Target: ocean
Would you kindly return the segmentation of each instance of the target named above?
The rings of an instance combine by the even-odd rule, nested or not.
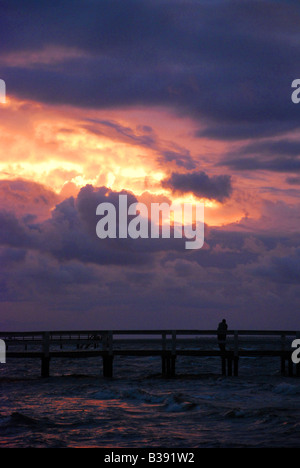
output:
[[[300,448],[300,378],[280,376],[280,358],[240,358],[239,377],[221,377],[221,363],[218,357],[203,358],[177,357],[175,378],[164,378],[160,375],[161,361],[156,357],[116,357],[114,361],[114,377],[110,379],[102,377],[102,358],[68,359],[51,359],[50,378],[40,378],[40,361],[36,359],[7,359],[7,363],[0,365],[1,406],[0,411],[0,448],[171,448],[175,449],[196,448]]]

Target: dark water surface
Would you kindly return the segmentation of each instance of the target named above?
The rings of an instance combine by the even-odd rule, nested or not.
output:
[[[280,359],[241,358],[239,377],[220,377],[220,363],[218,358],[178,358],[176,379],[165,379],[160,376],[160,358],[123,358],[115,358],[113,379],[102,378],[102,361],[97,358],[76,360],[56,359],[51,360],[51,378],[40,379],[40,360],[10,360],[0,368],[1,407],[0,412],[0,447],[80,447],[143,448],[154,447],[177,448],[228,447],[300,447],[300,379],[280,376]]]

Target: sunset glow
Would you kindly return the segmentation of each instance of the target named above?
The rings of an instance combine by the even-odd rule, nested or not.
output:
[[[298,285],[300,169],[299,107],[291,101],[291,82],[298,78],[295,38],[298,13],[296,8],[277,2],[273,10],[267,2],[255,2],[252,16],[244,5],[229,7],[223,2],[177,2],[173,11],[168,2],[136,2],[130,0],[114,9],[110,2],[75,4],[71,17],[62,1],[55,14],[29,3],[27,10],[21,5],[3,10],[3,33],[6,38],[0,50],[1,78],[6,82],[6,104],[0,104],[0,258],[3,270],[0,282],[3,329],[21,323],[27,327],[84,324],[152,326],[156,319],[159,326],[183,325],[187,313],[191,325],[199,326],[200,315],[207,326],[215,324],[221,311],[227,312],[237,326],[261,322],[287,326],[294,323],[295,304],[299,302]],[[141,202],[149,208],[152,203],[205,204],[205,243],[199,251],[184,252],[180,243],[163,240],[105,242],[96,238],[96,206],[104,201],[116,204],[120,193],[127,193],[130,203]],[[262,28],[260,18],[266,19]]]

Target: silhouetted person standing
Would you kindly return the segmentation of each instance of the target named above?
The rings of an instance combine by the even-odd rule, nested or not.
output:
[[[226,345],[226,336],[228,327],[225,319],[223,319],[222,322],[219,323],[217,333],[218,331],[218,341],[220,349],[222,352],[225,351]]]

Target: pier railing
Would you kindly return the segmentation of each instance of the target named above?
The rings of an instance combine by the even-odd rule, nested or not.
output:
[[[300,369],[299,365],[294,366],[291,357],[292,350],[291,343],[296,338],[300,338],[300,332],[285,330],[228,330],[226,334],[226,349],[219,347],[216,330],[170,330],[92,330],[7,332],[0,332],[0,339],[5,341],[7,359],[14,358],[41,358],[41,375],[48,378],[51,358],[83,358],[99,356],[103,361],[103,376],[112,378],[113,372],[113,361],[116,356],[161,356],[162,368],[162,374],[170,377],[175,375],[175,366],[176,358],[180,356],[208,357],[217,356],[221,358],[222,375],[238,375],[238,365],[240,357],[279,357],[281,364],[281,373],[285,374],[287,364],[288,374],[300,376]],[[250,349],[246,345],[249,341],[256,340]]]

